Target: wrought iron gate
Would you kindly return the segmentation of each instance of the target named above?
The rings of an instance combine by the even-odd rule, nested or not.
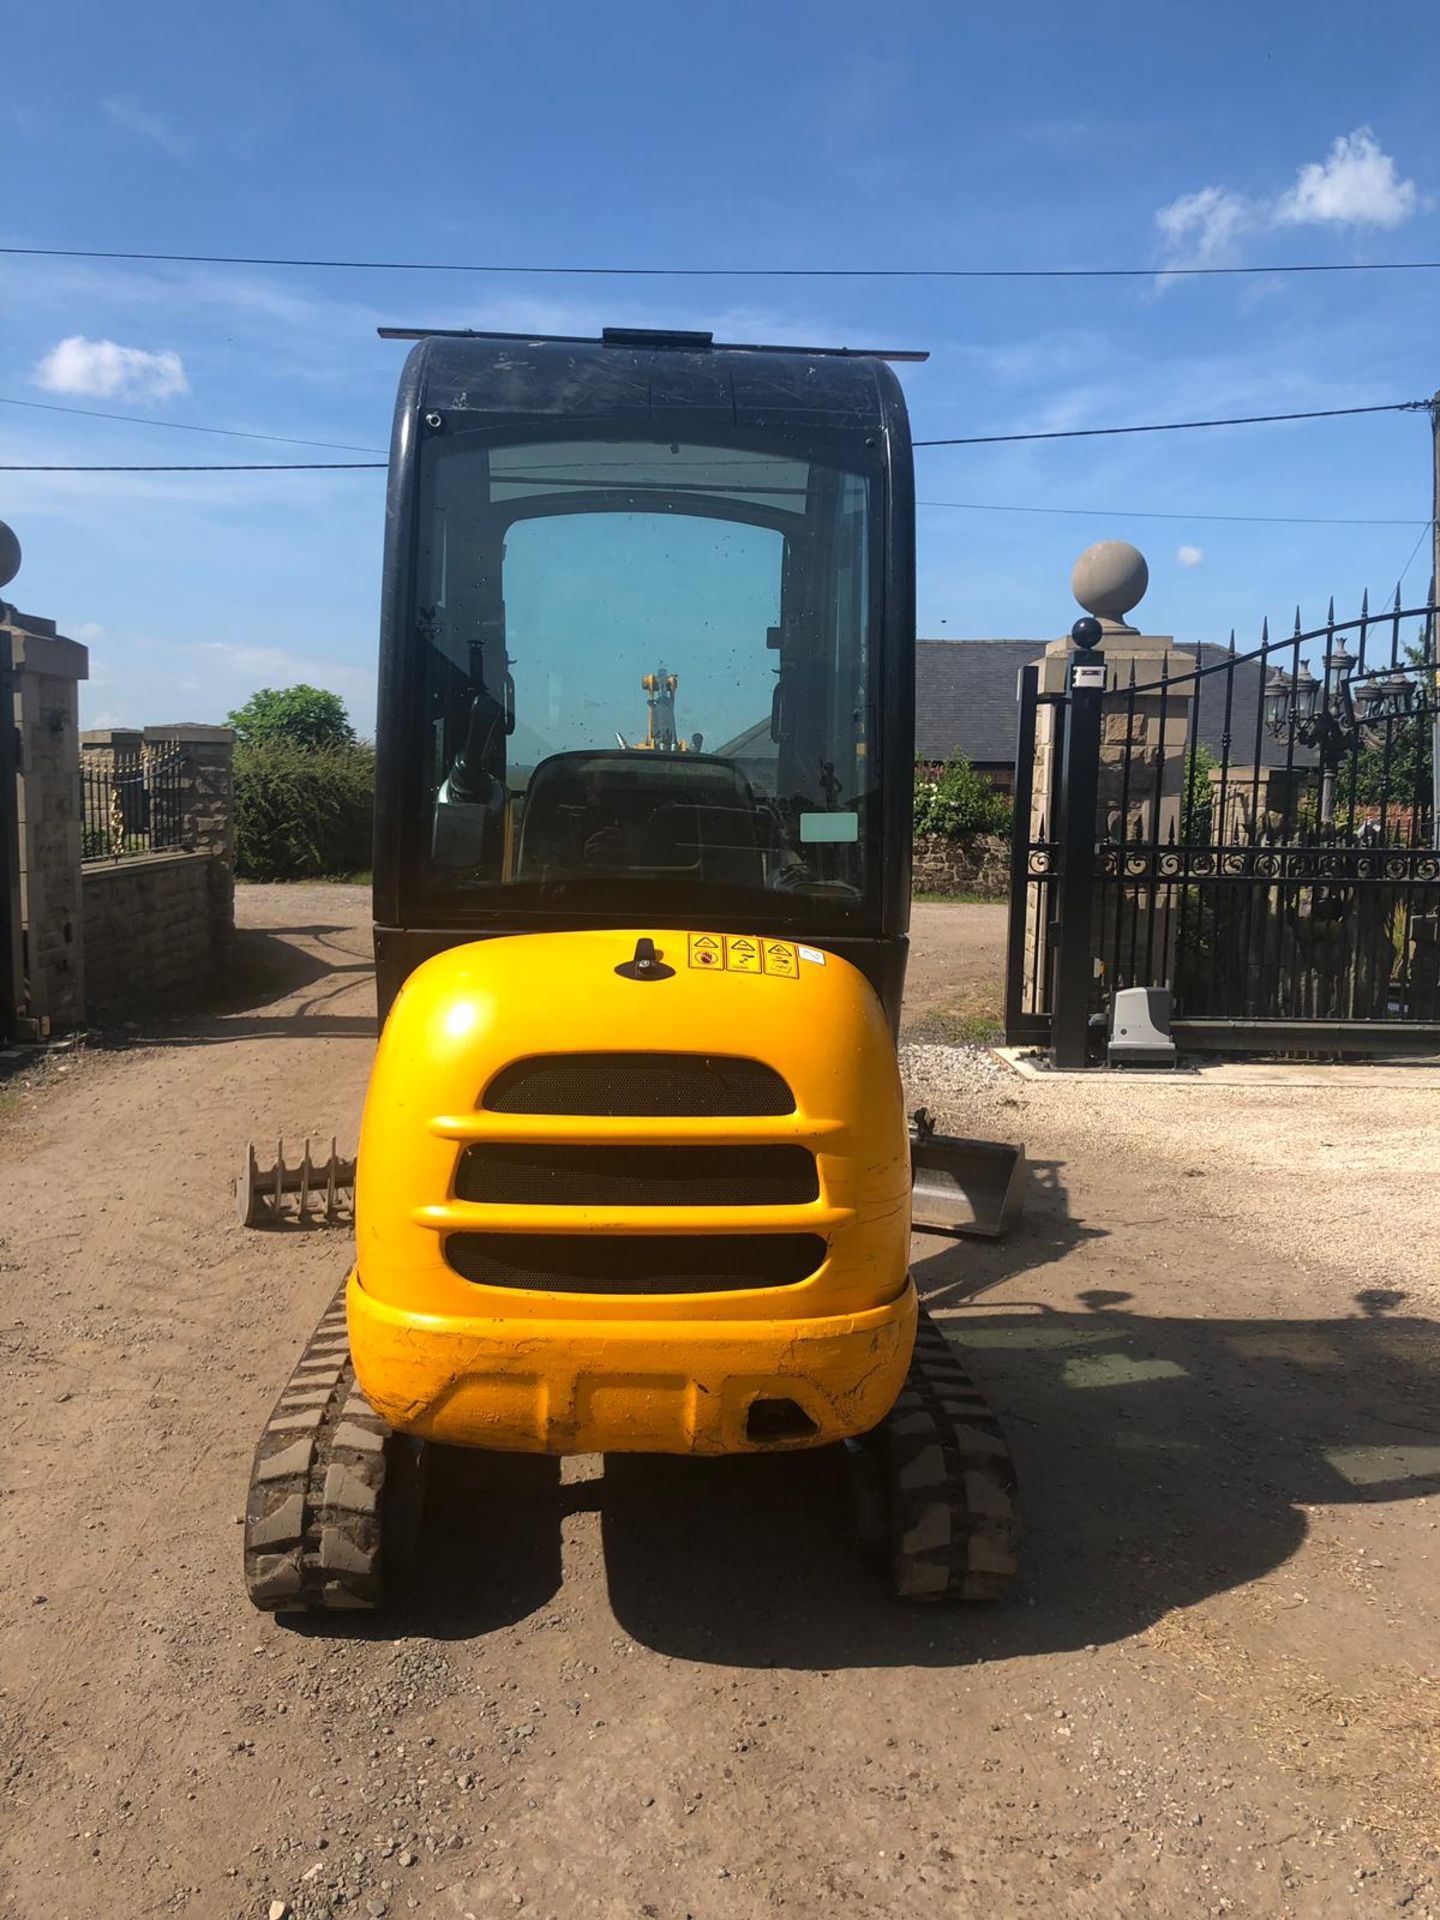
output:
[[[1234,645],[1181,650],[1175,670],[1143,684],[1101,653],[1079,652],[1066,690],[1044,694],[1034,667],[1021,676],[1006,1033],[1013,1044],[1052,1045],[1063,1064],[1082,1064],[1102,1025],[1113,989],[1164,985],[1173,991],[1176,1040],[1195,1049],[1303,1052],[1440,1051],[1440,857],[1434,774],[1439,684],[1433,587],[1429,604],[1372,614],[1302,630],[1239,653]]]

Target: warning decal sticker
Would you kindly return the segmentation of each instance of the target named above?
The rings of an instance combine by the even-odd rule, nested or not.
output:
[[[760,942],[752,936],[727,936],[725,938],[726,962],[727,970],[739,973],[759,973],[761,969]]]
[[[689,964],[692,969],[720,971],[793,979],[798,977],[799,970],[796,946],[791,942],[746,935],[724,935],[692,933],[688,937]]]

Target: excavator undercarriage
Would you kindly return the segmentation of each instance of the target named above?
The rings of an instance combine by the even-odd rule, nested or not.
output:
[[[253,1605],[266,1612],[377,1610],[396,1601],[422,1529],[429,1456],[435,1444],[390,1430],[361,1392],[349,1357],[343,1287],[320,1322],[262,1433],[253,1464],[244,1528],[244,1578]],[[921,1310],[910,1370],[894,1407],[874,1431],[845,1443],[857,1538],[895,1598],[908,1601],[990,1601],[1002,1596],[1016,1571],[1019,1528],[1015,1475],[1001,1427],[935,1320]]]

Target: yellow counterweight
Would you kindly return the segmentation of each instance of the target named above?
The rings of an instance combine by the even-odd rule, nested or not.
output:
[[[347,1295],[356,1376],[370,1402],[394,1428],[454,1444],[551,1453],[628,1450],[719,1453],[822,1444],[873,1428],[893,1404],[908,1367],[917,1311],[908,1272],[910,1172],[907,1130],[892,1038],[874,991],[847,961],[795,942],[730,933],[611,930],[545,933],[478,941],[435,956],[411,974],[386,1021],[367,1097],[357,1176],[357,1263]],[[645,940],[654,941],[655,967],[636,967]]]

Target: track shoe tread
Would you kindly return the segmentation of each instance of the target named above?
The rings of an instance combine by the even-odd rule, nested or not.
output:
[[[374,1609],[384,1598],[384,1517],[389,1469],[397,1450],[413,1444],[391,1431],[370,1406],[355,1380],[349,1354],[343,1287],[308,1343],[261,1436],[254,1459],[245,1522],[244,1560],[247,1591],[254,1605],[264,1611]],[[413,1461],[408,1453],[404,1463],[413,1481]]]
[[[889,1502],[888,1575],[895,1596],[910,1600],[990,1601],[1001,1597],[1016,1572],[1019,1528],[1014,1469],[1001,1427],[941,1330],[922,1308],[910,1371],[892,1412],[865,1444],[877,1448]]]

